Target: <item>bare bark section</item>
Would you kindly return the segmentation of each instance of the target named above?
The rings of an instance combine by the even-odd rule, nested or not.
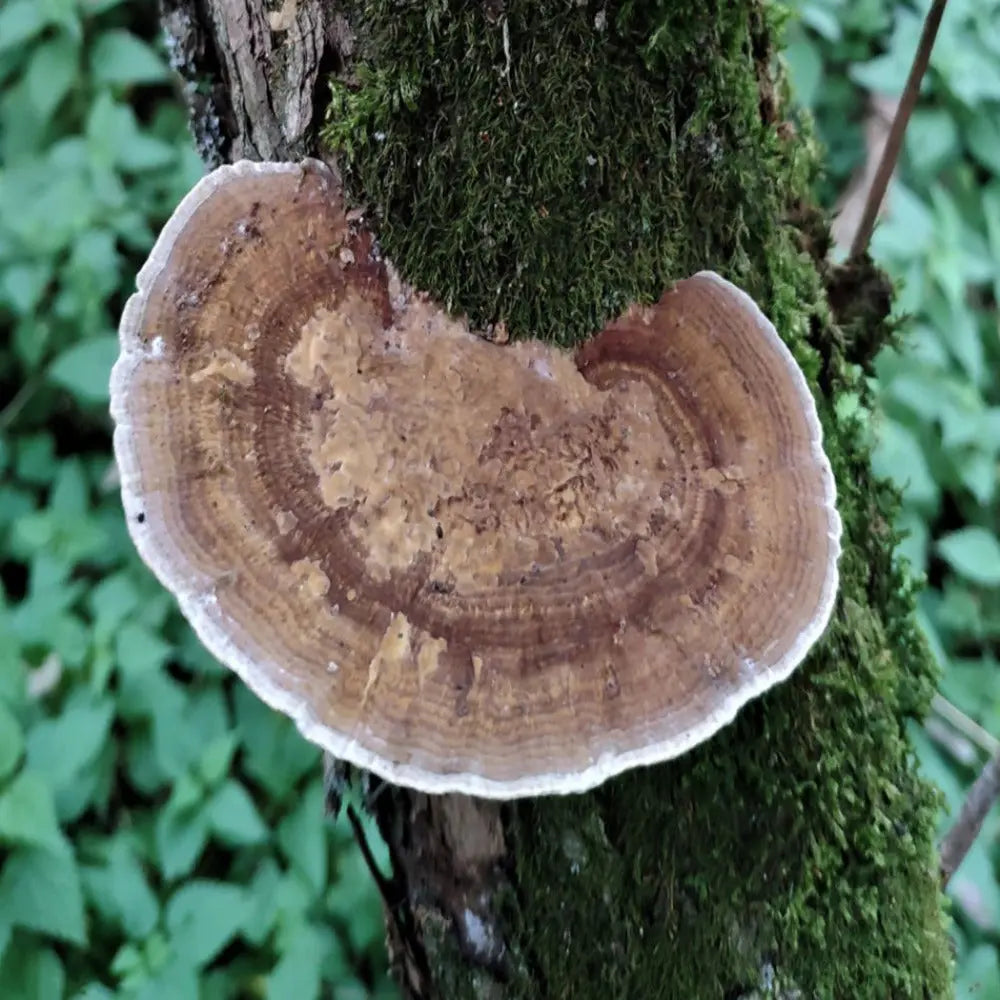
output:
[[[463,961],[482,970],[479,994],[485,999],[502,996],[501,985],[507,977],[509,956],[496,907],[497,892],[510,889],[504,870],[508,849],[504,834],[501,803],[458,795],[431,796],[379,784],[368,800],[389,845],[394,869],[386,902],[390,953],[405,996],[414,1000],[444,996],[441,983],[431,970],[427,952],[428,944],[448,936],[456,942]]]
[[[161,15],[173,64],[185,80],[185,95],[200,154],[210,165],[246,158],[258,160],[294,160],[311,152],[316,114],[316,95],[325,75],[343,68],[353,48],[353,39],[345,19],[328,0],[284,0],[279,6],[260,0],[161,0]]]

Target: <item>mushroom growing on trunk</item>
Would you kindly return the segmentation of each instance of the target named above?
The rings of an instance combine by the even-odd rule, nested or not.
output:
[[[634,306],[573,354],[537,341],[492,344],[398,279],[365,227],[346,212],[339,176],[318,161],[300,164],[242,163],[217,169],[195,186],[163,230],[123,315],[111,395],[124,507],[135,544],[211,652],[329,753],[414,789],[502,798],[585,790],[628,768],[672,758],[713,735],[749,700],[789,676],[825,628],[835,599],[841,527],[816,409],[802,373],[770,322],[747,295],[711,271],[679,281],[653,306]]]

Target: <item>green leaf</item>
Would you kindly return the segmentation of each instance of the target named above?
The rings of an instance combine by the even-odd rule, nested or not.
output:
[[[235,733],[226,733],[211,741],[202,753],[198,765],[198,772],[201,779],[209,786],[216,786],[228,772],[237,746],[238,740]]]
[[[932,174],[940,170],[943,164],[955,156],[958,146],[958,129],[953,115],[943,108],[915,109],[906,130],[905,137],[907,153],[915,169],[924,173]]]
[[[17,443],[16,476],[25,483],[32,485],[45,485],[49,483],[57,470],[54,439],[48,432],[22,436]]]
[[[1000,260],[1000,179],[996,178],[985,188],[982,193],[982,211],[986,229],[988,242],[991,254],[994,260]],[[998,267],[993,278],[993,293],[995,298],[1000,299],[1000,267]],[[1000,162],[998,162],[997,171],[1000,175]]]
[[[95,760],[107,741],[114,714],[114,707],[110,699],[92,700],[80,690],[82,697],[67,705],[59,716],[37,722],[29,732],[27,739],[27,760],[32,771],[44,777],[53,792],[59,816],[65,820],[74,818],[82,811],[93,788],[88,779]]]
[[[152,631],[142,626],[134,624],[126,624],[118,632],[116,642],[116,655],[119,665],[123,672],[132,675],[158,671],[169,660],[173,648]]]
[[[20,724],[2,700],[0,700],[0,784],[13,772],[20,760],[24,745],[23,733]]]
[[[160,56],[147,44],[127,31],[121,30],[110,30],[99,35],[92,47],[90,62],[92,76],[96,83],[129,85],[160,82],[168,78],[168,70]]]
[[[939,540],[937,548],[941,555],[955,571],[976,583],[986,586],[1000,586],[1000,542],[994,534],[981,527],[972,526],[964,528],[946,535]]]
[[[289,943],[267,981],[267,1000],[283,1000],[292,996],[298,1000],[315,1000],[320,996],[321,970],[325,955],[325,938],[309,924],[304,922],[296,925],[290,932],[282,935]]]
[[[955,989],[956,1000],[989,1000],[989,998],[1000,997],[1000,969],[996,947],[991,944],[979,944],[967,954],[959,966]]]
[[[66,35],[59,35],[36,48],[32,54],[25,80],[28,97],[37,116],[44,121],[51,116],[69,91],[77,77],[79,48],[72,38]]]
[[[338,859],[337,877],[332,882],[326,897],[328,911],[344,926],[350,944],[357,952],[364,953],[377,947],[382,938],[382,915],[380,905],[370,890],[370,874],[359,850],[355,848],[343,853]]]
[[[8,0],[0,9],[0,52],[5,52],[23,45],[41,31],[46,23],[40,4],[35,0]]]
[[[164,965],[158,966],[154,975],[144,981],[135,993],[127,993],[128,1000],[215,1000],[206,993],[198,974],[198,970],[185,955],[171,955]]]
[[[92,982],[87,984],[78,992],[74,994],[71,1000],[116,1000],[116,994],[102,984],[96,982]]]
[[[237,726],[244,752],[243,756],[245,771],[262,784],[272,797],[278,800],[292,793],[300,778],[308,772],[319,768],[320,752],[300,736],[288,719],[268,707],[245,686],[239,685],[233,693]]]
[[[208,817],[213,830],[221,841],[238,846],[259,843],[267,839],[268,829],[261,818],[257,809],[243,785],[230,779],[220,786],[213,795],[208,806]]]
[[[872,459],[872,466],[877,475],[891,479],[901,490],[907,503],[930,508],[938,502],[939,489],[928,465],[919,441],[908,428],[893,420],[885,420],[878,425],[878,438]]]
[[[166,923],[174,952],[195,965],[202,966],[211,961],[238,933],[249,912],[248,900],[242,888],[225,882],[205,880],[192,880],[176,891],[166,907]]]
[[[0,912],[10,924],[81,945],[86,942],[83,901],[78,870],[70,851],[55,853],[37,848],[20,848],[8,856],[0,873]]]
[[[803,32],[798,32],[786,45],[782,54],[789,67],[790,78],[797,103],[809,108],[813,107],[823,79],[823,58],[818,48]]]
[[[961,481],[981,506],[985,506],[992,500],[997,484],[997,463],[992,455],[976,449],[969,449],[962,453],[956,453],[955,457]]]
[[[152,932],[159,920],[159,904],[131,847],[120,835],[112,841],[105,866],[83,868],[81,874],[90,904],[108,920],[116,923],[120,932],[136,940],[142,940]]]
[[[92,224],[102,208],[91,182],[83,169],[58,171],[53,166],[31,159],[27,165],[21,165],[4,172],[4,182],[0,187],[0,216],[14,236],[33,248],[36,254],[49,255],[59,253]]]
[[[82,463],[78,458],[71,457],[63,460],[60,465],[49,496],[48,509],[62,517],[71,517],[86,514],[89,504],[89,487]]]
[[[894,96],[902,93],[921,32],[922,20],[916,13],[900,6],[896,13],[896,20],[888,52],[865,63],[851,65],[849,73],[852,80],[868,91]]]
[[[10,265],[0,272],[0,301],[5,301],[14,313],[23,317],[33,312],[39,303],[52,276],[54,270],[50,262],[26,262]],[[27,363],[27,367],[33,368],[38,359],[36,348],[40,342],[44,347],[44,338],[39,327],[25,323],[19,330],[34,331],[34,336],[21,335],[17,340],[18,356]]]
[[[314,781],[306,788],[294,810],[279,825],[277,837],[278,842],[290,864],[304,876],[313,893],[318,895],[326,889],[328,848],[324,811],[324,795],[321,781]]]
[[[973,154],[984,166],[995,174],[1000,174],[1000,122],[993,110],[983,109],[972,118],[966,129],[966,139]]]
[[[109,396],[109,381],[111,368],[118,354],[119,349],[117,337],[112,334],[91,339],[77,344],[61,353],[49,366],[48,377],[52,382],[68,391],[80,402],[86,404],[106,402]]]
[[[23,998],[27,1000],[63,1000],[65,993],[65,972],[58,956],[51,948],[37,946],[34,942],[25,941],[7,950],[0,965],[0,996],[7,998]]]
[[[279,915],[279,908],[276,904],[278,890],[283,880],[281,872],[273,857],[269,855],[259,864],[247,889],[248,911],[241,932],[250,944],[258,946],[266,939]]]
[[[160,868],[165,879],[173,879],[190,873],[205,847],[210,829],[206,810],[202,809],[192,814],[163,809],[156,818],[154,834]]]
[[[131,571],[126,570],[104,578],[88,594],[88,603],[94,618],[95,631],[103,637],[110,637],[114,631],[137,607],[141,598],[141,594]]]
[[[67,851],[68,845],[58,823],[50,789],[43,778],[25,769],[0,794],[0,840],[9,844],[21,844],[34,846],[62,853]]]

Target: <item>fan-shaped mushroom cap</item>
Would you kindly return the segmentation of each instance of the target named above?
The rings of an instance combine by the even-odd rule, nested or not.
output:
[[[176,598],[205,645],[313,740],[340,758],[417,789],[502,797],[583,790],[626,768],[675,757],[728,723],[742,704],[789,675],[828,622],[836,590],[840,524],[816,410],[803,376],[772,326],[747,295],[711,272],[680,281],[652,308],[632,308],[573,355],[533,341],[500,348],[472,335],[465,324],[399,283],[379,259],[370,234],[345,215],[339,179],[327,167],[241,163],[212,172],[186,198],[160,236],[121,320],[121,355],[111,377],[115,439],[128,524],[140,553]]]

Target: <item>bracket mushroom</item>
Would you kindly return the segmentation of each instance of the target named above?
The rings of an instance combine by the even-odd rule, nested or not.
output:
[[[633,306],[573,354],[538,342],[493,345],[399,280],[360,221],[347,213],[337,173],[316,160],[297,164],[242,163],[217,169],[198,183],[163,229],[123,314],[110,395],[124,508],[135,544],[211,652],[331,754],[414,789],[502,798],[582,791],[625,769],[676,757],[725,726],[746,702],[789,676],[824,630],[835,600],[841,527],[815,405],[803,375],[770,322],[747,295],[711,271],[678,282],[652,307]]]

